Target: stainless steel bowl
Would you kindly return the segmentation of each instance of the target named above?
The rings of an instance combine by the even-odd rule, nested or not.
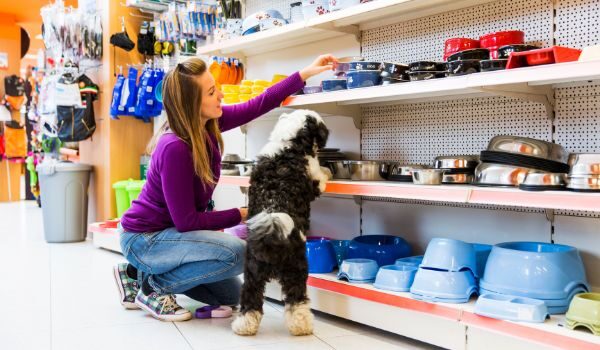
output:
[[[567,188],[574,190],[585,191],[600,191],[600,175],[585,175],[583,176],[569,176],[567,181],[568,183]]]
[[[548,187],[546,186],[560,187],[565,186],[567,182],[567,174],[561,173],[528,173],[522,183],[523,185],[530,186],[539,186]]]
[[[477,185],[500,186],[517,186],[521,184],[529,173],[538,173],[547,174],[547,172],[535,169],[501,164],[489,163],[480,163],[475,170],[475,178],[473,183]]]
[[[472,183],[474,179],[474,175],[473,174],[463,173],[444,173],[442,179],[442,183],[447,184],[468,184]]]
[[[237,169],[221,169],[221,175],[224,176],[239,176],[240,174],[240,173],[239,169],[235,168]]]
[[[424,185],[441,185],[442,181],[443,173],[443,169],[413,169],[412,173],[413,179],[413,184]]]
[[[600,153],[581,153],[577,154],[570,154],[569,157],[568,163],[571,168],[570,173],[571,176],[588,175],[600,175]]]
[[[434,168],[441,169],[474,169],[479,163],[479,155],[458,155],[456,156],[439,156],[435,158],[434,164]]]
[[[240,161],[243,159],[237,154],[225,154],[224,156],[223,154],[222,161],[225,162],[231,162]]]
[[[427,168],[423,165],[419,164],[414,164],[404,165],[396,163],[397,164],[391,164],[390,166],[389,173],[390,175],[399,176],[412,176],[413,169],[422,169]]]
[[[333,176],[333,179],[339,180],[344,179],[351,179],[350,170],[349,171],[349,166],[346,160],[341,160],[337,161],[328,161],[326,162],[327,166],[331,171]]]
[[[541,140],[523,137],[500,135],[501,136],[496,136],[489,142],[487,150],[490,151],[504,152],[523,155],[550,160],[563,163],[566,163],[568,159],[568,153],[561,145]]]
[[[255,164],[251,163],[247,164],[238,164],[236,165],[241,176],[250,176],[253,170]]]
[[[348,168],[350,175],[350,179],[356,181],[382,181],[386,179],[383,177],[387,175],[387,170],[390,165],[384,162],[376,161],[347,161]],[[380,171],[383,167],[384,172]]]

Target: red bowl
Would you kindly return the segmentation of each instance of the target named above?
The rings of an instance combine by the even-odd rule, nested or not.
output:
[[[480,43],[479,40],[472,39],[466,38],[450,38],[445,41],[444,50],[444,56],[443,58],[445,62],[449,56],[455,53],[466,50],[480,47]]]
[[[535,65],[539,65],[550,64],[555,63],[554,56],[553,52],[549,51],[545,51],[547,52],[541,52],[532,54],[525,56],[526,58],[527,64],[531,66]]]
[[[521,31],[502,31],[498,32],[486,34],[480,37],[480,43],[481,47],[490,49],[494,48],[496,49],[501,46],[507,45],[518,44],[523,44],[525,34]]]

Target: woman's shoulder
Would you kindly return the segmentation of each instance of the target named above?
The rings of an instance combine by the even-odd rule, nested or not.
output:
[[[189,154],[190,150],[189,146],[175,134],[170,132],[162,135],[159,139],[156,146],[154,153],[157,154],[167,154],[171,155],[176,154]]]

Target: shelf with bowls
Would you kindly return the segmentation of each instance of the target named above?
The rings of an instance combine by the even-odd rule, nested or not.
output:
[[[551,209],[594,211],[600,211],[600,193],[585,193],[565,191],[524,191],[516,188],[482,187],[463,185],[418,185],[389,181],[336,181],[328,181],[325,193],[332,194],[418,200],[459,203],[497,205]],[[219,183],[225,185],[245,187],[249,187],[249,177],[231,176],[221,176]]]
[[[470,332],[484,331],[492,333],[498,338],[501,345],[506,338],[517,338],[521,347],[524,341],[530,349],[540,347],[546,348],[597,349],[600,345],[600,338],[584,331],[573,331],[563,327],[566,323],[565,315],[552,315],[550,319],[543,323],[534,323],[516,322],[494,319],[475,314],[475,298],[464,304],[433,303],[412,298],[408,292],[395,292],[378,289],[370,284],[349,283],[337,280],[335,272],[327,274],[311,274],[307,282],[311,299],[311,306],[315,309],[342,317],[369,324],[381,328],[380,322],[387,324],[391,331],[435,344],[438,343],[436,334],[438,326],[451,328],[450,324],[461,325],[459,337],[471,339]],[[429,332],[421,333],[411,327],[394,326],[409,312],[413,317],[428,317],[430,321],[428,329]],[[358,312],[353,314],[354,304],[374,308],[378,305],[383,306],[376,319],[363,319],[364,315]],[[451,348],[449,341],[438,345]],[[494,347],[490,341],[490,349],[503,347]],[[446,326],[441,326],[441,321]],[[339,307],[343,301],[343,307]]]
[[[348,34],[359,36],[361,30],[441,13],[491,2],[496,0],[380,0],[362,4],[277,28],[245,36],[234,38],[218,43],[206,45],[198,48],[197,55],[225,55],[235,53],[239,56],[249,56],[320,41]]]
[[[305,95],[290,96],[283,103],[283,107],[308,108],[335,114],[335,108],[342,108],[354,105],[374,105],[415,103],[427,101],[438,101],[480,97],[501,96],[513,97],[545,104],[549,117],[553,116],[554,95],[553,88],[555,84],[576,83],[600,81],[600,60],[584,62],[572,62],[487,72],[429,80],[337,91]]]

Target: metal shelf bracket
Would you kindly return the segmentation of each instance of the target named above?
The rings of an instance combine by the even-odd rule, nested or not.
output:
[[[554,107],[555,107],[554,89],[551,85],[545,86],[532,86],[525,84],[508,84],[510,85],[492,86],[484,86],[477,88],[479,90],[483,92],[495,94],[501,96],[516,98],[518,99],[535,102],[543,104],[545,107],[548,118],[553,121],[555,117]]]

